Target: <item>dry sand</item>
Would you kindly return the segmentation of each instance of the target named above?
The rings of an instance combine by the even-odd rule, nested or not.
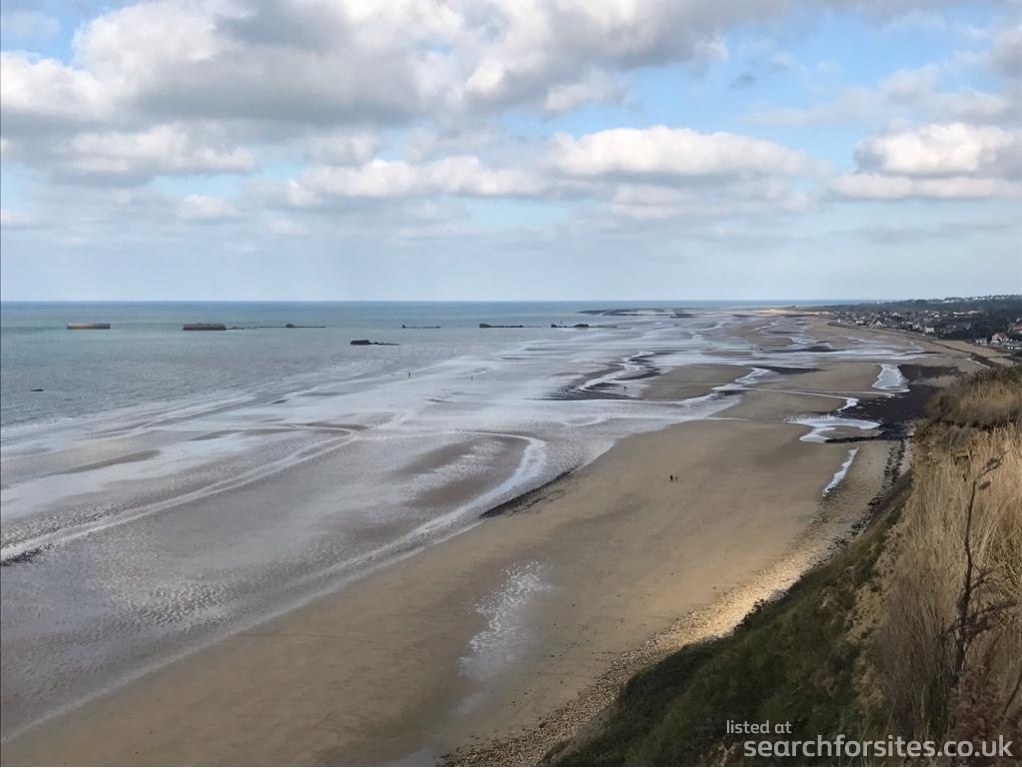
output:
[[[884,481],[891,443],[863,443],[843,484],[825,499],[821,493],[848,455],[849,445],[801,443],[806,428],[783,421],[790,415],[831,409],[841,401],[794,390],[833,394],[866,390],[877,375],[877,365],[851,364],[779,378],[769,386],[786,391],[752,393],[723,420],[688,423],[624,441],[590,466],[547,487],[523,504],[365,578],[340,592],[183,659],[3,745],[3,764],[293,764],[429,762],[460,746],[462,762],[532,763],[608,703],[627,674],[691,639],[728,630],[755,601],[785,587],[863,512]],[[748,370],[731,366],[695,366],[665,377],[646,394],[657,397],[688,396],[731,381]],[[473,643],[497,633],[490,610],[511,595],[513,609],[500,629],[511,639],[492,658],[473,653]]]
[[[41,763],[361,763],[398,761],[426,745],[432,750],[413,759],[427,760],[472,740],[472,735],[507,736],[566,703],[600,677],[617,657],[673,624],[677,618],[747,583],[789,553],[819,510],[822,490],[847,455],[844,447],[799,442],[802,427],[778,422],[713,421],[691,423],[625,441],[581,472],[547,488],[529,510],[488,519],[471,530],[371,576],[333,596],[178,662],[4,746],[4,764]],[[477,607],[497,598],[510,574],[524,568],[534,568],[545,584],[530,600],[528,630],[534,636],[510,662],[479,683],[463,675],[459,659],[469,654],[471,638],[488,626]]]

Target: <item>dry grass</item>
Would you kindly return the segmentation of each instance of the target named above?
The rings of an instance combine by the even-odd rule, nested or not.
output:
[[[936,395],[929,404],[928,411],[933,422],[982,428],[1022,422],[1022,365],[987,370],[949,386]]]
[[[979,740],[1001,732],[1010,738],[1019,733],[1022,710],[1022,491],[1022,369],[986,372],[953,388],[936,399],[931,410],[932,420],[919,432],[912,493],[884,563],[883,592],[880,624],[873,638],[873,658],[892,730],[907,737]]]
[[[563,765],[644,765],[757,764],[736,751],[743,737],[725,732],[726,719],[795,722],[801,734],[833,739],[838,734],[866,739],[994,741],[999,733],[1018,745],[1022,740],[1022,513],[1022,370],[992,370],[960,382],[933,400],[929,422],[918,431],[912,470],[891,492],[860,536],[826,563],[805,575],[785,596],[754,611],[731,635],[685,648],[632,679],[594,736],[559,758]],[[775,765],[789,762],[766,757],[758,762]]]

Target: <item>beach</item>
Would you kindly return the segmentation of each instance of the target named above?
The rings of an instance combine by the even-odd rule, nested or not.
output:
[[[709,329],[706,355],[684,365],[663,366],[644,379],[635,374],[652,368],[642,357],[608,370],[631,370],[632,379],[611,379],[611,395],[640,397],[652,405],[685,402],[691,418],[621,437],[573,470],[497,505],[470,524],[419,547],[411,547],[310,602],[239,630],[4,741],[4,764],[254,764],[535,763],[609,704],[628,675],[683,644],[728,631],[760,600],[770,599],[846,538],[907,463],[904,436],[892,428],[919,415],[920,394],[977,365],[968,352],[863,330],[833,327],[820,317],[761,312],[729,326],[716,347]],[[438,509],[457,507],[480,495],[477,478],[425,489],[419,503]],[[442,445],[410,475],[452,463],[468,448]],[[519,442],[508,437],[496,465],[520,463]],[[573,391],[604,393],[602,373]]]
[[[969,761],[991,737],[1022,741],[1022,666],[1000,649],[1022,644],[1022,488],[1022,285],[1022,110],[1022,2],[769,1],[259,0],[0,1],[0,765],[719,765],[824,761],[822,740],[834,738],[836,763],[897,762],[904,742],[946,740],[936,761]]]

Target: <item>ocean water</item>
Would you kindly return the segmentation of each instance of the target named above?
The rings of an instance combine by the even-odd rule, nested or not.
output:
[[[578,314],[594,305],[533,304],[78,304],[2,306],[2,397],[0,518],[2,665],[0,693],[4,738],[196,648],[337,589],[354,578],[476,524],[484,511],[594,459],[622,437],[717,413],[734,401],[723,393],[669,402],[639,399],[644,382],[661,370],[699,362],[806,366],[820,360],[801,320],[770,319],[766,332],[790,338],[790,348],[775,356],[729,332],[742,318],[729,307],[700,307],[683,317],[647,306],[637,315],[595,316]],[[893,366],[912,351],[867,340],[827,359],[870,360]],[[185,333],[183,322],[218,321],[240,330]],[[110,331],[66,331],[65,324],[76,321],[111,322]],[[777,375],[763,367],[735,385],[748,386]],[[351,347],[354,337],[394,343],[398,346]],[[502,615],[514,605],[497,600],[491,612]],[[529,327],[479,329],[479,322]],[[401,325],[442,326],[437,330],[401,329]],[[589,330],[550,328],[589,322]],[[497,636],[479,647],[501,647]],[[286,323],[324,328],[284,329]]]
[[[0,375],[2,379],[0,425],[9,426],[84,415],[150,403],[234,393],[272,393],[294,389],[311,377],[333,375],[344,379],[418,369],[457,356],[479,354],[527,338],[553,338],[549,324],[585,321],[576,313],[585,306],[565,304],[307,303],[140,303],[4,304],[0,307]],[[209,321],[245,329],[225,332],[181,332],[183,323]],[[111,322],[109,331],[66,331],[68,322]],[[351,347],[349,341],[360,338],[397,343],[399,347]],[[531,325],[539,328],[479,330],[480,321],[496,325]],[[441,330],[406,330],[400,326],[442,326]],[[285,329],[287,323],[325,328]]]
[[[119,303],[0,303],[0,427],[32,423],[213,394],[285,391],[300,386],[305,378],[328,374],[346,377],[412,370],[455,357],[479,354],[528,339],[556,339],[562,332],[548,328],[553,323],[610,322],[578,314],[603,304],[550,302],[453,303],[375,302],[315,303],[235,302]],[[690,302],[666,305],[701,309],[780,305],[784,303]],[[219,322],[246,330],[184,333],[180,327],[188,322]],[[109,331],[66,331],[68,322],[111,322]],[[397,343],[400,347],[350,347],[355,337]],[[527,329],[478,329],[478,323],[535,326]],[[654,309],[666,304],[654,302],[630,302],[627,307]],[[440,330],[403,330],[401,326],[441,326]],[[286,323],[324,328],[285,329]]]

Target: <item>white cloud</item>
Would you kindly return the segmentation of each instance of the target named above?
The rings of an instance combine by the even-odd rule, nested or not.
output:
[[[3,130],[5,134],[36,134],[96,124],[108,118],[111,106],[108,88],[88,72],[68,67],[55,59],[31,57],[27,54],[2,52],[0,56],[0,92],[3,109]]]
[[[723,35],[734,26],[772,21],[786,12],[802,8],[850,10],[883,20],[922,8],[933,8],[932,0],[829,0],[811,3],[794,0],[670,0],[563,0],[553,3],[542,0],[491,0],[485,3],[467,3],[461,11],[474,38],[474,49],[482,54],[473,60],[463,87],[467,105],[498,107],[546,100],[558,89],[586,79],[594,73],[618,72],[671,63],[700,63],[729,57]],[[471,22],[485,18],[487,27],[480,33]],[[472,13],[473,5],[486,9]]]
[[[512,156],[513,160],[532,154],[535,144],[541,143],[541,139],[528,139],[510,134],[492,121],[474,122],[440,126],[433,125],[419,127],[408,132],[401,148],[404,158],[412,162],[420,162],[445,156],[459,154],[487,155],[492,158],[496,156]]]
[[[290,197],[298,203],[308,204],[313,199],[324,196],[379,199],[436,195],[454,195],[476,197],[490,197],[540,194],[545,187],[544,181],[531,173],[516,169],[487,167],[475,156],[453,156],[419,164],[378,159],[357,167],[315,166],[307,170],[290,187]]]
[[[821,164],[784,143],[727,132],[701,132],[682,127],[611,128],[559,117],[588,104],[627,104],[643,125],[678,113],[664,103],[644,104],[628,95],[629,73],[657,66],[708,92],[720,79],[690,77],[695,70],[731,55],[728,44],[791,13],[803,18],[823,8],[865,14],[873,20],[946,4],[935,0],[504,0],[154,0],[115,4],[78,28],[66,62],[19,52],[2,54],[2,159],[32,168],[29,185],[76,208],[74,218],[99,222],[88,234],[101,242],[101,225],[132,219],[140,228],[164,221],[168,209],[193,222],[251,215],[257,230],[283,235],[416,231],[428,235],[465,231],[474,207],[457,198],[510,198],[583,201],[611,223],[714,220],[803,212],[816,205]],[[833,181],[838,196],[867,198],[1011,196],[1018,133],[973,124],[1011,126],[1022,110],[1010,83],[999,94],[959,86],[941,93],[947,63],[897,71],[871,88],[833,89],[838,98],[812,108],[760,114],[763,120],[795,124],[846,123],[901,127],[860,142],[857,171]],[[209,174],[252,174],[242,211],[226,200],[202,194],[170,201],[147,183],[161,176],[201,176]],[[741,73],[751,83],[772,72],[807,78],[813,70],[772,47],[738,48]],[[1018,27],[988,32],[989,49],[972,63],[1008,75],[1018,70]],[[130,189],[152,192],[160,199],[121,204],[114,198]],[[550,125],[585,125],[588,133],[547,137]],[[310,166],[282,183],[277,172],[304,160]],[[427,203],[444,206],[444,215],[416,218]],[[665,82],[656,82],[654,100],[667,99]],[[600,110],[620,121],[625,111]],[[201,178],[188,190],[204,191]]]
[[[257,166],[254,156],[245,150],[208,143],[179,125],[161,125],[144,131],[134,132],[83,133],[76,136],[59,153],[61,170],[72,175],[111,177],[146,178],[159,174],[227,173],[247,173]]]
[[[563,0],[554,4],[543,0],[405,0],[365,3],[358,0],[212,0],[208,2],[155,0],[131,4],[103,13],[82,26],[74,36],[74,67],[45,59],[34,62],[15,55],[5,62],[5,104],[17,116],[43,117],[53,129],[104,116],[109,130],[126,130],[128,122],[158,123],[173,120],[213,120],[330,127],[403,124],[447,111],[454,117],[475,111],[525,105],[557,112],[594,100],[618,99],[622,96],[614,74],[667,63],[699,63],[727,57],[723,34],[737,25],[773,20],[807,0]],[[895,13],[930,4],[920,0],[895,4],[830,0],[822,5],[870,11],[887,6]]]
[[[687,129],[657,126],[646,129],[613,129],[585,135],[577,138],[561,133],[553,138],[552,164],[566,174],[583,177],[672,177],[693,178],[734,177],[764,175],[806,175],[813,172],[814,164],[808,156],[772,142],[729,133],[701,133]]]
[[[862,170],[893,175],[918,176],[958,176],[962,175],[1017,176],[1022,172],[1022,132],[1007,130],[991,126],[975,126],[962,123],[924,125],[918,128],[879,135],[862,140],[856,147],[855,156],[857,164]]]
[[[231,202],[222,198],[203,195],[191,195],[184,198],[181,202],[178,209],[178,216],[184,220],[208,222],[218,222],[238,218],[240,213],[236,206]]]
[[[906,198],[965,199],[1000,197],[1011,198],[1022,195],[1022,132],[994,127],[952,123],[926,125],[865,138],[858,143],[855,153],[857,172],[840,176],[832,182],[832,189],[839,197],[882,200]]]
[[[383,144],[382,137],[377,133],[366,131],[349,131],[345,132],[333,132],[312,138],[307,144],[309,157],[319,163],[335,165],[353,165],[368,162],[379,150]]]
[[[559,114],[568,112],[580,105],[601,102],[622,102],[625,97],[625,89],[618,82],[608,75],[600,73],[594,73],[589,76],[576,82],[555,85],[548,90],[544,103],[544,109],[549,112]]]
[[[803,213],[814,208],[813,194],[794,189],[792,180],[818,173],[820,165],[807,156],[776,143],[733,134],[706,134],[661,126],[643,130],[623,129],[579,136],[558,135],[545,144],[523,143],[496,165],[471,154],[416,161],[375,159],[358,165],[313,165],[286,184],[263,186],[263,199],[271,206],[305,212],[307,222],[321,217],[358,216],[378,227],[384,217],[407,223],[417,204],[442,200],[456,204],[458,198],[512,198],[592,201],[607,223],[737,219]],[[432,235],[459,230],[464,224],[445,215],[438,222],[432,218],[423,225]]]
[[[1003,179],[977,178],[962,176],[954,176],[938,178],[923,178],[872,173],[853,173],[840,176],[832,182],[832,190],[840,197],[867,200],[892,200],[908,198],[957,199],[972,199],[998,197],[1011,198],[1020,196],[1022,189],[1019,185]]]
[[[742,195],[756,186],[755,198],[782,206],[777,190],[784,185],[767,183],[770,177],[806,176],[815,173],[819,166],[806,155],[773,142],[727,133],[704,134],[694,131],[660,126],[647,129],[618,129],[575,137],[560,133],[545,145],[525,144],[499,164],[491,164],[474,155],[455,155],[415,162],[377,158],[361,164],[314,164],[287,184],[271,187],[268,193],[279,204],[294,208],[322,208],[331,199],[391,200],[437,196],[464,197],[561,197],[609,199],[615,196],[619,184],[642,179],[652,183],[643,189],[695,184],[703,194]]]
[[[181,118],[250,120],[277,123],[341,124],[404,121],[420,111],[427,89],[445,63],[420,44],[445,26],[443,8],[425,0],[411,0],[398,4],[279,0],[260,3],[194,3],[156,2],[135,4],[98,17],[76,35],[77,58],[96,75],[115,87],[126,108],[159,118],[171,114]]]
[[[608,208],[616,215],[635,220],[686,220],[691,221],[731,219],[744,219],[788,213],[793,214],[803,213],[812,208],[813,202],[806,194],[793,191],[789,186],[778,182],[748,181],[709,190],[702,188],[682,188],[653,185],[624,184],[616,187]]]
[[[0,227],[7,229],[28,228],[36,226],[36,222],[34,218],[26,214],[6,209],[0,208]]]
[[[939,90],[939,84],[942,68],[940,64],[929,64],[918,68],[901,69],[881,79],[874,87],[856,86],[841,88],[835,97],[807,107],[792,108],[774,107],[756,110],[751,116],[752,121],[762,124],[788,126],[816,126],[857,123],[869,125],[880,125],[897,120],[926,119],[937,121],[958,121],[1007,124],[1017,121],[1022,113],[1017,94],[1010,89],[1006,94],[979,90],[972,87],[959,87],[952,90]]]

